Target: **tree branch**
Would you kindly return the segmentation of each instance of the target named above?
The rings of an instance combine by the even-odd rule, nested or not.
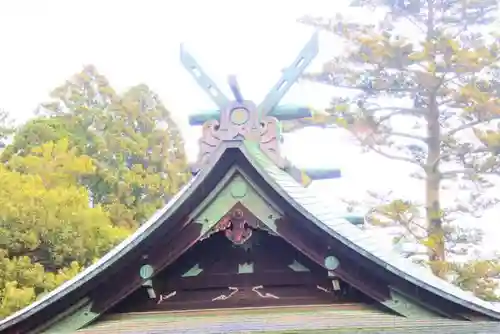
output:
[[[379,107],[381,108],[373,109],[368,109],[366,110],[370,112],[377,111],[381,111],[383,110],[388,111],[392,111],[387,115],[381,116],[378,120],[378,124],[390,119],[392,117],[398,115],[404,114],[416,116],[423,117],[426,115],[426,109],[422,108],[418,109],[414,108],[394,107]]]
[[[437,101],[437,105],[440,106],[446,105],[450,103],[455,101],[455,99],[451,98],[449,99],[444,100],[444,99],[440,101]]]
[[[500,115],[496,115],[489,118],[485,119],[478,120],[464,124],[453,129],[451,129],[444,134],[443,138],[446,138],[451,136],[461,131],[472,128],[473,127],[491,121],[500,119]]]
[[[413,222],[403,223],[402,221],[398,221],[399,225],[404,227],[403,228],[420,244],[423,244],[423,240],[425,240],[425,236],[420,236],[418,235],[411,229],[410,224],[414,224],[425,231],[426,231],[426,229],[419,225]]]
[[[396,93],[401,92],[414,93],[418,93],[420,90],[417,88],[382,88],[378,89],[373,87],[369,88],[361,85],[351,85],[343,84],[325,80],[318,79],[319,76],[314,74],[306,74],[302,76],[303,79],[335,87],[336,88],[340,88],[356,90],[360,90],[365,92],[378,93]]]
[[[385,133],[388,137],[393,136],[394,136],[411,139],[421,141],[425,143],[427,142],[427,137],[416,135],[404,133],[390,131]],[[382,134],[384,133],[379,133]]]
[[[451,152],[453,153],[445,153],[440,154],[439,158],[435,161],[431,167],[434,168],[437,163],[443,159],[452,157],[454,155],[459,155],[455,152]],[[472,154],[485,153],[491,152],[492,151],[488,148],[482,147],[468,152],[468,154]],[[465,170],[467,169],[462,169]],[[461,172],[456,172],[459,173]],[[479,172],[482,173],[484,172]]]
[[[376,147],[372,144],[367,143],[368,138],[373,138],[373,134],[366,138],[362,138],[357,134],[352,131],[350,132],[359,140],[361,144],[366,146],[371,150],[386,158],[393,160],[405,162],[413,164],[423,168],[423,165],[421,164],[417,161],[411,158],[402,156],[395,155],[388,153],[385,152]]]
[[[486,171],[475,170],[472,168],[463,168],[465,169],[460,169],[447,171],[443,172],[440,173],[440,176],[442,179],[451,178],[459,174],[463,174],[469,176],[474,174],[491,175],[500,175],[500,172]]]
[[[442,172],[440,172],[440,176],[442,179],[451,178],[459,174],[465,174],[470,175],[476,172],[471,168],[470,169],[466,168],[464,169],[453,170]]]

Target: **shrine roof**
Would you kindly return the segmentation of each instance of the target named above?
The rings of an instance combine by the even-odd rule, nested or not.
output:
[[[367,232],[354,225],[331,210],[331,204],[315,192],[303,186],[285,171],[274,164],[259,148],[257,143],[246,141],[224,142],[211,157],[209,163],[181,189],[179,193],[170,200],[168,204],[157,212],[133,234],[92,265],[42,298],[25,308],[0,322],[0,332],[19,322],[23,321],[52,304],[61,300],[88,282],[106,274],[116,262],[145,242],[148,237],[169,221],[173,215],[187,201],[200,201],[196,194],[207,191],[204,181],[226,172],[235,165],[251,171],[251,177],[268,186],[274,192],[273,196],[288,204],[287,210],[297,210],[304,219],[315,225],[331,236],[359,254],[410,283],[422,288],[443,298],[495,319],[500,319],[500,309],[491,303],[484,301],[433,275],[429,270],[406,259],[394,251],[389,251]]]

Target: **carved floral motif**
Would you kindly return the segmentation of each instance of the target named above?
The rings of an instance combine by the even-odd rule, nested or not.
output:
[[[237,245],[241,245],[246,249],[246,246],[251,249],[251,245],[247,242],[253,234],[253,230],[260,230],[277,237],[277,234],[251,214],[246,213],[236,206],[235,208],[229,212],[199,240],[204,240],[216,233],[223,231],[228,239]]]
[[[255,228],[257,227],[250,223],[245,218],[243,211],[239,209],[235,209],[228,215],[227,215],[216,225],[215,230],[218,231],[224,231],[226,237],[235,244],[240,245],[246,242],[252,235],[252,227]]]

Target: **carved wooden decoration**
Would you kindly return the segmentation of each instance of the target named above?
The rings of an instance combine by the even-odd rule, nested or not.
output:
[[[251,227],[255,228],[258,226],[251,226],[249,221],[246,220],[243,211],[239,209],[234,209],[219,222],[216,227],[216,230],[220,231],[224,231],[226,237],[232,242],[237,245],[240,245],[244,243],[251,237],[253,232]]]
[[[200,241],[204,240],[210,237],[215,233],[224,231],[226,237],[236,245],[242,246],[244,249],[251,248],[253,244],[258,243],[258,237],[252,238],[251,243],[247,242],[253,235],[253,230],[258,230],[263,231],[270,235],[276,236],[276,233],[271,230],[256,217],[245,208],[242,204],[238,203],[212,228],[202,237],[201,236]]]
[[[270,116],[266,116],[261,119],[254,103],[250,101],[244,101],[240,102],[234,102],[220,112],[220,120],[214,119],[207,121],[203,126],[202,136],[199,141],[199,152],[196,166],[194,167],[198,170],[204,166],[208,161],[212,153],[217,149],[221,142],[228,141],[248,140],[258,143],[262,151],[277,165],[283,169],[285,166],[285,159],[281,156],[280,145],[282,139],[278,120]]]

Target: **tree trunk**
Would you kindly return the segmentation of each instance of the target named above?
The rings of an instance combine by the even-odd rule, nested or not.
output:
[[[425,200],[427,231],[427,244],[430,266],[433,273],[437,276],[442,278],[446,275],[445,259],[445,239],[442,221],[442,213],[440,199],[440,185],[441,179],[440,168],[441,146],[441,126],[439,120],[440,112],[437,97],[438,87],[427,87],[428,99],[428,112],[426,116],[427,126],[427,146],[428,150],[427,159],[425,167],[426,177],[426,196]],[[427,0],[428,9],[426,42],[432,42],[435,37],[435,21],[434,4],[433,0]],[[431,50],[431,56],[436,64],[436,57],[435,50]]]
[[[439,166],[440,166],[441,140],[441,129],[439,121],[439,110],[435,93],[429,95],[429,112],[427,116],[428,148],[428,154],[426,164],[426,185],[425,183],[426,193],[425,204],[426,212],[428,248],[429,259],[433,273],[439,277],[444,277],[446,271],[444,266],[445,256],[445,242],[444,231],[442,223],[442,213],[440,199],[440,186],[441,178]]]
[[[426,183],[426,210],[428,249],[429,259],[433,273],[437,276],[443,277],[445,273],[444,261],[446,260],[445,253],[445,247],[444,232],[442,222],[442,212],[440,202],[440,182],[438,173],[428,173]]]

